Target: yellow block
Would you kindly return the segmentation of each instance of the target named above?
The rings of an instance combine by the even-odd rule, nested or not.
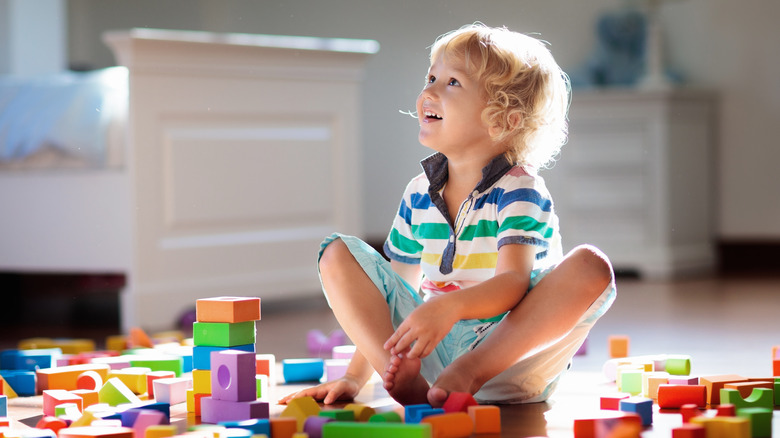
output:
[[[29,338],[20,341],[17,347],[21,350],[36,349],[60,348],[63,354],[78,354],[84,352],[91,352],[96,350],[94,341],[87,339],[62,339],[40,338]]]
[[[309,416],[317,416],[320,412],[320,407],[314,399],[313,397],[299,397],[291,400],[287,402],[287,406],[279,416],[282,417],[291,417],[296,419],[298,428],[298,432],[303,432],[303,429],[305,421]]]
[[[119,379],[132,391],[137,395],[142,394],[147,392],[147,382],[146,375],[152,370],[147,367],[130,367],[119,370],[111,370],[108,375],[108,378],[115,377]]]
[[[173,436],[178,434],[177,426],[172,425],[154,425],[146,427],[145,438],[164,438]]]
[[[200,370],[196,369],[192,371],[193,389],[195,393],[212,393],[211,384],[211,370]]]
[[[751,424],[749,418],[745,417],[711,417],[700,416],[690,419],[691,423],[704,425],[707,438],[751,438]]]

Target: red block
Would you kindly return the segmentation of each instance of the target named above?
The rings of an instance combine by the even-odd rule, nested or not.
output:
[[[473,406],[478,404],[474,398],[470,393],[460,392],[451,392],[446,401],[442,407],[446,413],[461,412],[468,412],[468,407]]]
[[[660,408],[679,408],[687,404],[694,404],[701,407],[705,407],[707,394],[705,385],[675,385],[663,384],[658,386],[658,398],[657,403]]]
[[[736,406],[732,404],[722,404],[717,407],[716,416],[723,417],[736,417]]]
[[[619,393],[621,394],[609,395],[600,397],[600,409],[605,410],[613,410],[617,411],[620,410],[619,407],[620,400],[622,400],[630,397],[630,394]]]
[[[608,436],[638,436],[643,427],[641,417],[635,413],[619,411],[600,411],[597,417],[593,418],[589,418],[575,419],[573,428],[574,438],[598,438]]]
[[[685,424],[683,426],[672,429],[672,438],[706,438],[706,429],[703,425]]]
[[[774,358],[772,362],[773,376],[780,376],[780,358]]]
[[[43,412],[45,416],[55,416],[55,407],[61,404],[68,403],[75,403],[78,407],[79,411],[83,411],[83,400],[80,396],[73,394],[68,391],[56,389],[54,390],[43,390]]]
[[[696,404],[685,404],[680,407],[680,412],[682,416],[683,423],[689,423],[691,419],[702,414],[701,410],[699,408]]]
[[[147,386],[147,393],[149,399],[155,399],[153,382],[158,379],[165,378],[175,378],[175,373],[171,371],[153,371],[146,374]]]
[[[58,434],[61,429],[68,427],[68,425],[65,420],[56,417],[50,416],[45,416],[40,419],[36,425],[36,429],[49,429]]]

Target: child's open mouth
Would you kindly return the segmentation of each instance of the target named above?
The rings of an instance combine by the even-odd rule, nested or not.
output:
[[[442,117],[436,113],[429,111],[425,111],[424,115],[426,119],[441,120],[442,120]]]

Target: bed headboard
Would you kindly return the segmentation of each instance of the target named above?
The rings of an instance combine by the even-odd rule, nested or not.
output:
[[[127,287],[122,296],[122,328],[139,326],[152,330],[169,328],[181,312],[193,306],[197,298],[226,295],[257,296],[267,300],[320,295],[316,258],[320,240],[334,230],[361,236],[361,186],[360,104],[364,62],[379,49],[376,41],[136,29],[103,35],[119,63],[129,68],[128,170],[133,229],[133,252]]]

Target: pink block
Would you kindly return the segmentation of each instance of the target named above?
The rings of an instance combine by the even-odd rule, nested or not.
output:
[[[213,397],[203,397],[201,400],[201,423],[217,424],[224,421],[240,421],[254,419],[265,419],[269,418],[270,409],[269,403],[257,400],[249,402],[240,402],[214,399]]]
[[[146,374],[147,384],[147,392],[150,399],[155,399],[153,381],[158,379],[165,378],[175,378],[175,373],[171,371],[153,371]]]
[[[350,361],[346,359],[329,359],[325,360],[325,364],[326,380],[330,381],[335,380],[344,376],[345,375]]]
[[[668,379],[668,384],[679,385],[699,385],[699,377],[681,376],[670,376]]]
[[[188,389],[192,387],[192,380],[188,378],[177,378],[163,378],[155,379],[152,383],[154,387],[155,399],[158,402],[166,403],[173,405],[186,402],[187,398],[186,394]]]
[[[211,352],[211,379],[212,399],[239,402],[253,401],[257,399],[256,388],[256,370],[255,353],[236,350],[223,350]]]
[[[70,403],[77,404],[79,411],[83,411],[83,399],[77,395],[73,394],[69,391],[58,389],[52,390],[43,390],[43,414],[46,416],[55,416],[55,407],[61,404]]]
[[[134,422],[132,427],[135,437],[144,437],[147,427],[155,425],[162,425],[168,423],[166,416],[162,412],[153,410],[145,410],[140,411]]]

